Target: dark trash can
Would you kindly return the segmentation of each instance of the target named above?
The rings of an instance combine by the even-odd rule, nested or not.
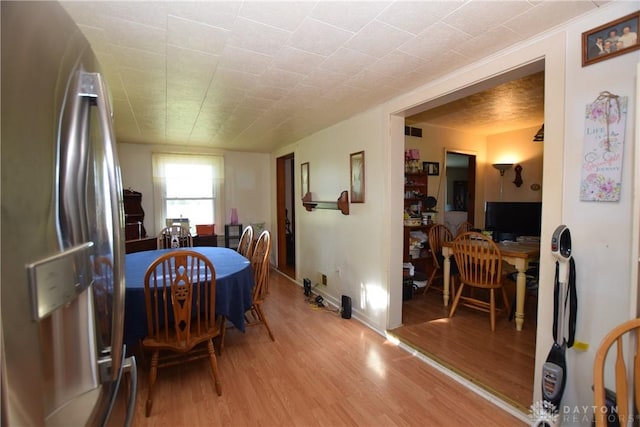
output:
[[[414,286],[413,279],[411,278],[404,278],[403,281],[403,301],[410,300],[412,299],[415,284]]]

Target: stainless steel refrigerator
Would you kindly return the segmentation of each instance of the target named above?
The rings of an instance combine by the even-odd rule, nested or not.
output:
[[[1,27],[1,230],[0,256],[1,283],[0,354],[1,426],[76,426],[114,424],[110,409],[123,398],[127,407],[117,424],[130,424],[136,393],[136,371],[134,358],[126,358],[122,342],[124,307],[124,220],[121,184],[107,87],[88,42],[58,2],[19,2],[1,1],[0,5]]]

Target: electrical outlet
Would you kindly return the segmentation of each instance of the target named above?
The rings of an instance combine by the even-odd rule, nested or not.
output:
[[[327,284],[327,276],[325,274],[321,274],[321,283],[326,286]]]

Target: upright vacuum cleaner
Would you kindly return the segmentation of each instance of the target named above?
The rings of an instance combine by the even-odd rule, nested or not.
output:
[[[577,311],[577,301],[575,277],[575,265],[572,257],[571,238],[569,228],[564,225],[559,225],[552,236],[551,247],[552,254],[556,259],[556,265],[554,291],[554,313],[553,332],[554,342],[543,366],[542,381],[543,413],[538,415],[538,422],[533,424],[540,427],[556,425],[566,381],[567,370],[565,353],[567,348],[572,347],[574,342]]]

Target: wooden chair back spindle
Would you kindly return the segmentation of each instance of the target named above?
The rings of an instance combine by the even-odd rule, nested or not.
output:
[[[611,349],[615,346],[615,358],[614,369],[615,389],[617,408],[617,416],[621,425],[628,425],[631,416],[635,420],[639,419],[635,410],[640,409],[640,323],[640,318],[636,318],[618,325],[605,336],[597,350],[594,361],[593,381],[595,412],[595,427],[604,427],[608,426],[605,393],[605,382],[604,373],[607,357]],[[635,345],[635,351],[631,352],[625,348],[625,342],[630,346]],[[627,374],[627,364],[633,367],[630,379]],[[632,409],[628,408],[631,395]],[[627,356],[633,359],[630,361],[626,360]]]
[[[237,252],[249,259],[251,259],[252,251],[254,245],[253,236],[254,236],[253,227],[250,225],[243,230],[238,245]]]
[[[459,236],[464,233],[471,231],[473,227],[472,223],[468,221],[463,221],[465,222],[460,223],[456,231],[456,237]]]

